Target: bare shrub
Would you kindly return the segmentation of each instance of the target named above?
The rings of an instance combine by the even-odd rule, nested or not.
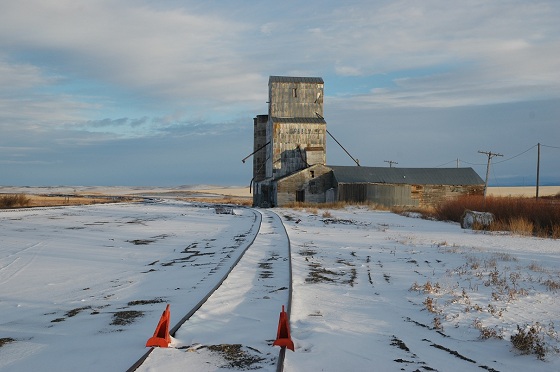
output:
[[[325,218],[331,218],[333,217],[331,213],[329,211],[325,211],[324,213],[323,211],[322,217]]]
[[[437,282],[433,284],[429,281],[422,285],[420,285],[416,282],[415,281],[409,290],[414,291],[416,291],[426,293],[439,293],[441,288],[439,283],[437,283]]]
[[[440,317],[436,317],[438,316],[434,317],[433,323],[434,329],[441,330],[443,330],[443,325],[442,325]]]
[[[474,327],[475,328],[479,330],[480,332],[479,338],[483,340],[492,339],[503,339],[504,337],[504,329],[497,326],[491,327],[487,327],[483,326],[481,321],[477,318],[473,323]]]
[[[517,333],[511,336],[511,341],[514,347],[523,354],[536,354],[537,358],[543,361],[548,350],[544,341],[543,328],[537,321],[534,325],[525,325],[521,327],[517,324]]]
[[[30,202],[30,198],[23,194],[7,194],[0,197],[0,208],[3,209],[23,207],[29,206]]]
[[[545,272],[547,271],[544,267],[537,263],[533,261],[528,267],[531,271],[538,272]]]
[[[560,281],[558,280],[546,279],[543,283],[547,288],[550,291],[556,292],[557,291],[560,289]]]
[[[497,252],[493,254],[493,258],[494,257],[502,261],[513,262],[517,262],[518,260],[515,256],[509,253],[503,252]]]
[[[437,301],[431,297],[428,296],[424,302],[423,303],[428,311],[432,313],[436,313],[437,314],[442,312],[436,307],[437,303]]]

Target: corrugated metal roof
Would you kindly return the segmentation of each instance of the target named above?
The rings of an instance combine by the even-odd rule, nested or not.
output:
[[[349,166],[329,166],[333,171],[336,181],[342,183],[377,183],[400,184],[435,185],[483,185],[484,181],[480,177],[472,168],[405,168]]]
[[[323,78],[319,77],[300,77],[278,76],[270,76],[269,79],[269,84],[270,82],[293,83],[309,83],[324,84]]]
[[[321,118],[317,118],[311,117],[312,118],[302,117],[286,118],[272,117],[271,120],[276,123],[298,123],[319,124],[326,124],[325,120]]]

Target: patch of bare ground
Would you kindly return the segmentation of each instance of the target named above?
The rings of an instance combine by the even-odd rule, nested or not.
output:
[[[7,338],[0,338],[0,347],[3,347],[5,345],[16,341],[16,340],[10,337],[5,337]]]
[[[128,310],[124,311],[114,312],[113,317],[111,324],[112,325],[124,326],[127,325],[131,324],[138,318],[144,316],[144,312],[142,311],[131,310]]]
[[[136,300],[128,302],[127,306],[136,306],[141,305],[154,304],[166,302],[161,298],[153,298],[155,299],[145,300]]]
[[[210,345],[205,347],[209,350],[220,355],[228,363],[220,368],[230,368],[244,370],[260,369],[258,364],[266,360],[266,359],[259,350],[248,347],[244,347],[240,344],[222,344],[218,345]]]

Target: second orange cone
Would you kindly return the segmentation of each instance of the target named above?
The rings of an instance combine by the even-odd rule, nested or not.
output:
[[[284,309],[284,305],[282,305],[282,310],[280,314],[278,327],[277,334],[277,339],[274,341],[273,346],[278,346],[285,347],[293,351],[294,351],[295,347],[290,335],[290,331],[288,318],[287,314]]]
[[[163,313],[152,337],[147,340],[146,347],[160,347],[167,348],[171,342],[171,337],[169,333],[170,314],[169,305],[168,303]]]

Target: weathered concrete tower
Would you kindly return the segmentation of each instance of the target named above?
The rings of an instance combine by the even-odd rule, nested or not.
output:
[[[268,119],[268,115],[257,115],[254,119],[254,144],[253,153],[254,151],[253,160],[253,182],[259,182],[266,178],[266,152],[265,148],[267,145],[267,140],[266,131]]]
[[[269,109],[266,135],[270,144],[267,148],[267,155],[266,178],[276,179],[287,175],[315,164],[326,164],[326,123],[323,117],[323,97],[324,83],[322,78],[316,77],[293,77],[271,76],[269,80]]]
[[[324,81],[319,77],[298,77],[270,76],[268,87],[268,115],[258,115],[254,120],[254,145],[253,174],[254,190],[253,204],[257,206],[273,206],[277,204],[278,181],[305,169],[318,165],[326,165],[326,123],[323,117]],[[293,190],[294,199],[297,191],[302,195],[300,190]]]

